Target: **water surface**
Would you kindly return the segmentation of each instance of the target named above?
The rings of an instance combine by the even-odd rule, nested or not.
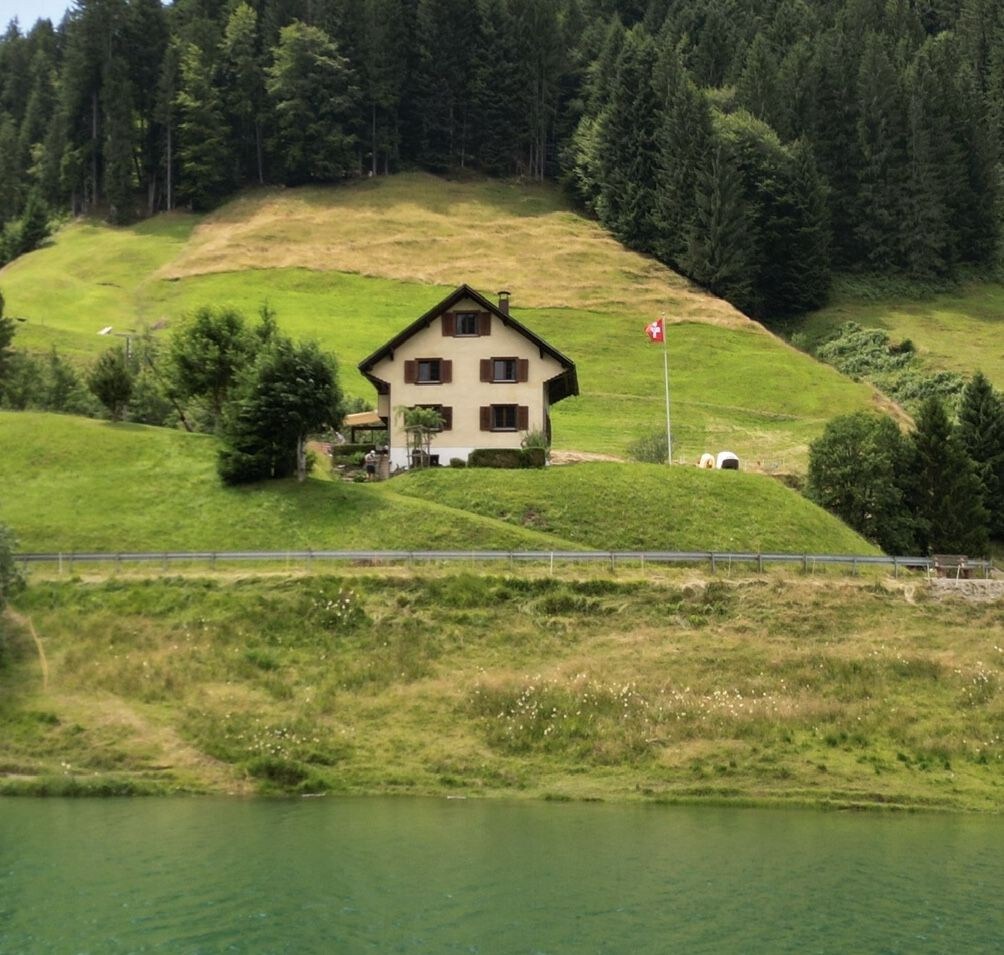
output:
[[[329,799],[290,801],[244,801],[220,799],[52,800],[0,800],[0,953],[232,952],[641,953],[998,953],[1004,950],[1004,820],[998,818],[402,799]]]

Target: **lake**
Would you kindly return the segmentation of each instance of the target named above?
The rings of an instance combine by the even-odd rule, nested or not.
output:
[[[356,953],[975,953],[1004,951],[1004,818],[957,816],[387,798],[332,798],[285,801],[176,798],[118,800],[0,799],[0,953]]]

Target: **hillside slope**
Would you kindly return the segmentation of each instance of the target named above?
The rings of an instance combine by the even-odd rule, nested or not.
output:
[[[445,469],[426,475],[409,475],[380,484],[363,485],[312,478],[302,486],[291,480],[235,489],[222,486],[214,471],[216,439],[169,430],[45,414],[0,412],[0,522],[12,526],[24,551],[70,551],[284,549],[501,549],[505,550],[620,549],[728,549],[866,553],[873,549],[837,520],[770,478],[638,465],[577,465],[540,472],[464,471]]]
[[[464,280],[490,295],[502,287],[512,290],[514,314],[578,363],[582,395],[554,407],[554,436],[556,447],[621,454],[633,440],[659,427],[664,415],[662,355],[647,342],[642,328],[658,314],[668,315],[675,448],[678,459],[695,459],[702,451],[729,448],[748,461],[790,469],[804,466],[807,446],[831,416],[875,405],[876,393],[791,349],[731,308],[652,260],[624,249],[591,221],[572,211],[556,188],[485,181],[454,183],[416,172],[333,188],[271,189],[248,192],[205,218],[172,213],[124,230],[94,223],[73,223],[60,232],[50,246],[20,258],[0,272],[9,313],[20,317],[18,345],[38,349],[56,345],[86,361],[110,344],[96,333],[108,325],[116,332],[152,328],[161,336],[186,313],[203,304],[233,305],[252,315],[267,300],[291,335],[314,337],[341,358],[345,391],[372,401],[373,389],[355,370],[355,364]]]

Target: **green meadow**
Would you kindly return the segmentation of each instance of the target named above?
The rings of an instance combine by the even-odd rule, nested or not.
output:
[[[810,347],[820,343],[847,321],[884,330],[895,344],[909,338],[913,342],[922,361],[933,370],[946,370],[968,375],[980,369],[998,389],[1004,388],[1004,284],[970,281],[951,291],[933,292],[907,286],[901,289],[871,291],[848,282],[838,284],[831,304],[792,325],[791,332],[797,332]]]
[[[802,470],[809,445],[831,416],[873,406],[879,399],[869,387],[849,381],[765,332],[763,328],[657,263],[623,248],[591,221],[571,211],[558,189],[491,182],[451,182],[416,173],[338,188],[250,190],[206,218],[173,213],[124,229],[86,221],[67,224],[47,247],[16,260],[0,272],[8,313],[26,320],[18,325],[17,345],[38,351],[55,346],[84,365],[111,343],[97,333],[110,325],[115,333],[150,329],[160,337],[195,308],[208,304],[234,306],[252,317],[264,302],[276,310],[282,327],[295,336],[315,338],[339,357],[346,393],[372,401],[373,389],[354,369],[360,360],[465,280],[491,297],[501,287],[512,289],[514,315],[578,363],[581,396],[554,406],[554,441],[557,448],[621,455],[632,441],[662,426],[664,418],[663,355],[644,337],[644,325],[661,313],[670,319],[668,339],[676,460],[695,461],[703,451],[733,450],[752,466],[781,470]]]
[[[317,474],[300,486],[294,479],[238,488],[225,487],[215,474],[216,439],[164,429],[29,412],[0,412],[0,521],[14,529],[23,551],[233,550],[242,549],[499,549],[503,550],[632,549],[672,549],[771,550],[822,553],[867,553],[875,550],[846,526],[774,479],[765,476],[621,463],[583,463],[530,472],[442,469],[405,475],[377,485],[330,480],[321,462]]]
[[[750,579],[702,580],[689,571],[557,576],[357,570],[336,576],[34,581],[0,629],[0,792],[86,795],[118,793],[382,793],[752,804],[1000,811],[1004,654],[993,635],[1000,633],[1000,605],[935,599],[922,581],[871,582],[779,575]]]

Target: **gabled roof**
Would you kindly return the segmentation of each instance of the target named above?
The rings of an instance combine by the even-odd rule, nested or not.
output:
[[[435,319],[463,299],[471,299],[482,308],[522,335],[539,349],[542,357],[546,354],[555,359],[563,368],[562,373],[548,381],[549,400],[552,404],[566,397],[579,394],[575,363],[568,358],[470,286],[465,283],[365,359],[359,363],[358,370],[380,390],[386,383],[372,374],[373,367],[385,358],[393,358],[395,350],[416,333],[430,326]]]

